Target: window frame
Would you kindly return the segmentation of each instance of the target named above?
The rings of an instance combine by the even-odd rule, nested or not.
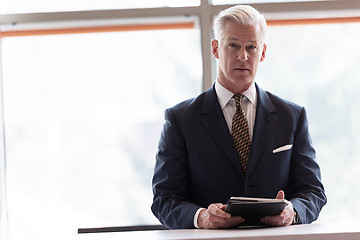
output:
[[[215,80],[214,61],[211,54],[212,25],[213,17],[223,10],[236,4],[220,5],[212,5],[209,0],[201,0],[200,6],[184,7],[170,7],[154,8],[132,9],[80,11],[13,14],[0,14],[0,40],[5,33],[16,31],[55,29],[62,29],[71,27],[76,30],[86,27],[105,27],[132,24],[145,24],[152,23],[157,24],[165,22],[178,22],[189,16],[197,16],[199,19],[199,27],[201,30],[201,37],[203,69],[203,89],[208,89]],[[261,12],[267,20],[270,26],[274,20],[278,24],[284,24],[289,20],[293,21],[300,20],[311,20],[315,21],[330,18],[336,19],[360,17],[360,2],[356,0],[344,0],[340,1],[332,0],[320,0],[316,1],[296,2],[260,3],[248,4],[253,6]]]

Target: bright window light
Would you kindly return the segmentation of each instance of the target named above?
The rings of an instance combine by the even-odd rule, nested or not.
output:
[[[358,44],[360,40],[360,23],[348,23],[346,24],[330,24],[308,25],[278,26],[269,28],[268,45],[265,61],[260,64],[257,81],[263,88],[304,106],[307,111],[310,128],[314,146],[317,152],[317,158],[322,171],[322,177],[328,201],[320,215],[319,221],[335,222],[340,221],[357,221],[360,211],[358,200],[360,196],[360,182],[358,181],[360,146],[358,135],[360,131],[360,98],[359,94],[360,90],[360,49]],[[350,207],[340,207],[345,205]]]
[[[100,10],[141,8],[169,7],[200,6],[200,0],[138,0],[134,1],[124,0],[108,0],[98,1],[76,0],[77,1],[69,0],[54,0],[50,1],[44,0],[0,0],[0,13],[4,14],[15,13],[27,13],[50,12],[75,11],[90,10]]]
[[[211,0],[212,4],[216,5],[231,4],[246,4],[263,3],[278,3],[295,2],[303,2],[316,1],[320,1],[318,0],[249,0],[245,1],[239,0]],[[325,0],[319,0],[322,1],[327,1]]]
[[[202,67],[199,29],[185,29],[183,30],[168,30],[19,37],[5,38],[2,45],[3,61],[3,86],[6,141],[7,191],[10,236],[49,235],[59,231],[66,235],[77,234],[77,228],[159,224],[151,212],[152,194],[151,181],[158,142],[164,120],[164,109],[182,100],[196,96],[202,89]]]

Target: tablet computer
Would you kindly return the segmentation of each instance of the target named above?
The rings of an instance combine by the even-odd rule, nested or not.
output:
[[[286,200],[280,199],[256,198],[240,197],[231,197],[228,201],[226,206],[225,211],[229,213],[233,216],[240,216],[248,220],[257,220],[263,217],[268,216],[277,215],[281,213],[284,209],[287,204]]]

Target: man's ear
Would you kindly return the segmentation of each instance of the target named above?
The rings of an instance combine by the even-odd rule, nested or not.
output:
[[[213,38],[211,43],[212,45],[212,53],[214,57],[218,59],[219,58],[218,47],[218,40],[214,39]]]
[[[260,63],[261,62],[265,60],[265,57],[266,53],[265,55],[267,46],[264,42],[263,47],[262,54],[260,59]]]

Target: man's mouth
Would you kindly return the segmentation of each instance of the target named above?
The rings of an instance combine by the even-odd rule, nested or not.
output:
[[[234,70],[241,71],[249,71],[249,69],[245,68],[234,68]]]

